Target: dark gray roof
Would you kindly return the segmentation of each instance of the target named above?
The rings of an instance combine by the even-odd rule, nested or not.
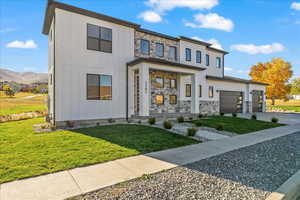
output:
[[[162,64],[166,65],[179,67],[191,69],[195,70],[199,70],[200,71],[205,70],[205,68],[197,67],[199,66],[188,65],[180,63],[169,61],[161,59],[155,58],[137,58],[127,63],[128,66],[133,66],[140,63],[144,62],[156,64]]]
[[[259,82],[258,82],[250,80],[244,79],[228,76],[221,77],[211,76],[207,76],[205,77],[209,80],[217,80],[231,82],[236,82],[240,83],[253,84],[266,85],[270,85],[265,83]]]

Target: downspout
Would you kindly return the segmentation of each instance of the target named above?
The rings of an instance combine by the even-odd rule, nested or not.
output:
[[[55,57],[56,53],[55,49],[56,39],[56,13],[54,9],[53,24],[53,41],[54,39],[53,44],[53,116],[54,126],[56,126],[56,106],[55,102],[56,102],[55,92],[56,72],[55,74],[56,59]]]
[[[126,119],[128,122],[128,64],[126,64]]]

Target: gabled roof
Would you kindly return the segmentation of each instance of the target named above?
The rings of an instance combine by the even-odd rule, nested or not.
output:
[[[221,77],[211,76],[207,76],[205,77],[209,80],[217,80],[221,81],[234,82],[242,83],[251,84],[266,85],[266,86],[270,84],[268,84],[260,82],[258,82],[250,80],[244,79],[228,76]]]
[[[129,66],[133,66],[143,62],[157,64],[162,64],[172,66],[185,68],[190,69],[197,70],[201,71],[206,69],[196,66],[192,65],[188,65],[180,63],[164,60],[163,59],[153,58],[149,57],[151,58],[137,58],[132,61],[128,62],[127,65]]]
[[[83,15],[91,17],[110,22],[117,24],[134,28],[136,28],[140,27],[140,25],[127,21],[119,19],[109,16],[98,13],[84,9],[70,5],[59,2],[57,2],[52,0],[48,0],[45,16],[44,21],[43,29],[42,33],[44,34],[48,34],[51,24],[52,19],[54,15],[54,12],[55,8],[63,9],[64,10]]]

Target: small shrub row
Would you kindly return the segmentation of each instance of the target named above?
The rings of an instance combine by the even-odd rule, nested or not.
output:
[[[197,131],[197,128],[193,127],[192,128],[188,128],[187,131],[187,135],[190,136],[195,136]]]
[[[165,129],[171,129],[173,126],[173,124],[169,121],[164,121],[163,125]]]

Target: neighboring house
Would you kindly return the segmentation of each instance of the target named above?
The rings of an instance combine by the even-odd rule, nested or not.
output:
[[[182,114],[190,113],[195,114],[201,113],[206,114],[230,113],[261,112],[265,110],[265,84],[242,79],[224,76],[224,56],[228,52],[214,48],[208,43],[181,36],[175,37],[143,29],[140,25],[58,2],[48,1],[44,23],[43,34],[49,35],[49,118],[59,126],[70,120],[77,120],[84,121],[115,118],[145,117],[153,115]]]
[[[300,100],[300,94],[296,94],[298,95],[290,95],[290,98],[296,100]]]

